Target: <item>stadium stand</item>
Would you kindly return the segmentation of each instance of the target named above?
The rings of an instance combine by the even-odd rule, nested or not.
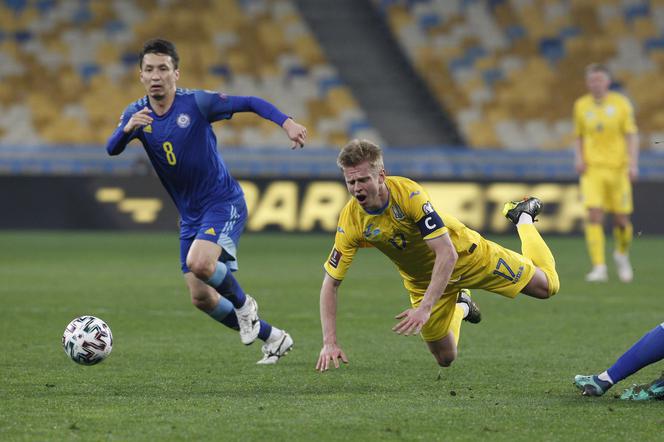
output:
[[[527,0],[517,1],[495,0],[373,0],[421,75],[425,78],[434,94],[446,108],[452,110],[464,138],[475,148],[493,147],[517,150],[533,149],[550,150],[571,148],[573,141],[571,114],[573,101],[584,92],[583,68],[591,62],[605,62],[614,73],[616,85],[633,100],[642,137],[642,148],[659,147],[653,142],[664,139],[664,113],[657,104],[664,87],[657,79],[664,65],[664,2],[660,0],[644,1],[620,0]]]
[[[0,145],[102,145],[117,123],[118,116],[124,107],[144,94],[137,77],[137,56],[144,41],[155,36],[172,39],[177,44],[181,59],[181,87],[204,88],[239,95],[256,95],[268,99],[309,127],[309,147],[336,146],[353,137],[366,137],[380,140],[351,91],[340,79],[336,69],[328,63],[312,34],[291,1],[283,0],[182,0],[98,1],[4,0],[0,4]],[[245,115],[238,115],[229,122],[233,131],[217,126],[219,143],[229,146],[283,146],[283,133],[273,125]]]

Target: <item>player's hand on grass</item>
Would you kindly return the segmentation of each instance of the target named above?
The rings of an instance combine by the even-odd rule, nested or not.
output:
[[[419,307],[415,309],[410,308],[404,311],[395,317],[395,319],[403,319],[398,324],[394,326],[392,330],[399,334],[408,335],[414,335],[419,333],[424,325],[429,319],[431,312],[430,310]]]
[[[307,132],[306,128],[304,126],[297,123],[289,117],[282,125],[283,129],[285,130],[290,140],[293,141],[292,150],[298,147],[303,148],[306,140]]]
[[[151,124],[153,122],[153,118],[149,115],[151,111],[148,107],[144,107],[144,108],[137,112],[133,114],[123,129],[124,133],[129,133],[137,128]]]
[[[346,364],[348,363],[348,359],[342,349],[338,345],[334,344],[325,344],[321,350],[316,366],[316,370],[322,373],[323,372],[328,370],[333,363],[335,369],[340,367],[339,360]]]

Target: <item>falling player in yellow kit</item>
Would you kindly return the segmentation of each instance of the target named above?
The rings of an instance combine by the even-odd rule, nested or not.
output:
[[[336,339],[336,319],[337,291],[359,247],[375,247],[389,257],[397,266],[409,294],[411,307],[395,317],[401,320],[393,329],[397,333],[407,335],[420,333],[434,357],[440,366],[449,366],[456,357],[461,321],[480,322],[479,308],[469,297],[466,289],[479,288],[513,298],[520,292],[541,299],[549,298],[560,290],[553,256],[532,222],[541,209],[541,203],[536,197],[506,204],[504,213],[516,225],[522,244],[523,256],[485,239],[450,215],[437,213],[423,187],[408,178],[386,176],[380,147],[366,140],[352,140],[340,153],[337,160],[352,198],[341,212],[333,248],[324,266],[325,272],[320,295],[320,311],[324,343],[315,368],[321,372],[348,360]]]
[[[589,93],[579,98],[574,104],[574,120],[576,140],[575,168],[580,175],[580,187],[584,204],[588,211],[588,216],[585,228],[586,241],[593,268],[586,276],[586,281],[601,282],[609,280],[605,260],[605,238],[603,224],[605,212],[611,212],[613,216],[615,246],[614,257],[619,278],[622,282],[630,282],[634,276],[628,255],[633,229],[629,218],[632,211],[632,191],[631,182],[638,178],[638,136],[631,103],[624,95],[609,90],[611,79],[608,69],[600,64],[592,64],[586,68],[586,81]]]

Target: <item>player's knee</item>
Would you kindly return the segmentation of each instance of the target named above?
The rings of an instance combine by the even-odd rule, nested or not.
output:
[[[213,274],[215,269],[215,263],[205,259],[199,258],[188,258],[187,262],[187,266],[196,277],[204,281],[208,280]]]
[[[444,367],[449,367],[455,360],[457,355],[456,351],[445,351],[441,352],[437,352],[433,354],[434,357],[439,366]]]

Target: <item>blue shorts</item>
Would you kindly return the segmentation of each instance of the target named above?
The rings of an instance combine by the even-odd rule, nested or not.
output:
[[[196,225],[180,225],[180,252],[181,268],[183,273],[190,272],[186,264],[186,258],[194,239],[200,239],[216,243],[222,247],[222,253],[218,260],[225,263],[232,272],[238,270],[237,252],[240,238],[245,226],[248,215],[246,204],[243,197],[211,207],[205,212],[200,223]]]

